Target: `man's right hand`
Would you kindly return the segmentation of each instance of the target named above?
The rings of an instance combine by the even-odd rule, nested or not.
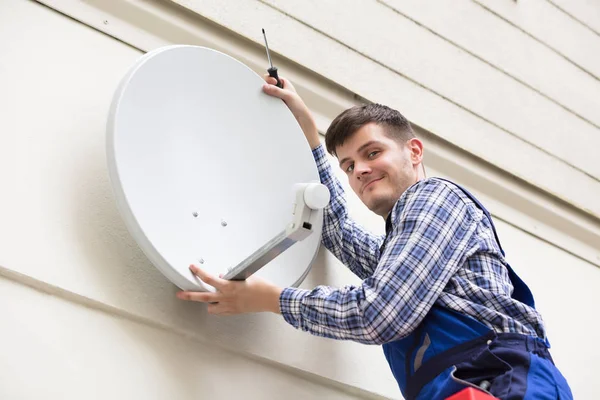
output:
[[[283,89],[276,86],[277,80],[271,77],[266,73],[264,76],[266,83],[263,87],[263,91],[267,94],[282,99],[291,111],[298,122],[311,148],[314,149],[320,144],[318,131],[313,117],[308,108],[297,93],[290,81],[282,77],[279,78],[283,85]]]

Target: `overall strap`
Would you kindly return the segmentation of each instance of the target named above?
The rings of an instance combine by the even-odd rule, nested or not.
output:
[[[512,298],[525,304],[535,309],[535,302],[531,291],[525,283],[513,270],[507,262],[508,274],[514,288]],[[503,256],[505,256],[505,253],[500,243],[494,223],[490,214],[486,208],[477,200],[477,198],[466,189],[459,185],[449,180],[442,178],[436,178],[450,183],[462,190],[483,212],[489,221],[490,223],[497,243]]]

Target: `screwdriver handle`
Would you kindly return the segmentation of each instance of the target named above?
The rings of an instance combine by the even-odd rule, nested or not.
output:
[[[278,76],[277,69],[277,67],[272,67],[268,69],[269,76],[275,78],[277,81],[276,87],[283,88],[283,85],[281,81]]]

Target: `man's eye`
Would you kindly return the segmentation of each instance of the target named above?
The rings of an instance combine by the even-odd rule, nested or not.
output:
[[[350,164],[346,169],[346,172],[352,172],[354,168],[354,164]]]
[[[379,153],[379,151],[374,151],[368,154],[368,156],[369,158],[373,158],[375,155]]]

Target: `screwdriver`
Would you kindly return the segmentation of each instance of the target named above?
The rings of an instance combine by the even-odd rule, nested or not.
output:
[[[262,29],[262,32],[264,37],[266,49],[267,54],[270,66],[268,70],[269,76],[275,78],[277,82],[276,86],[283,89],[283,85],[278,76],[277,69],[277,68],[273,66],[271,59],[267,41],[266,34],[264,29]]]

